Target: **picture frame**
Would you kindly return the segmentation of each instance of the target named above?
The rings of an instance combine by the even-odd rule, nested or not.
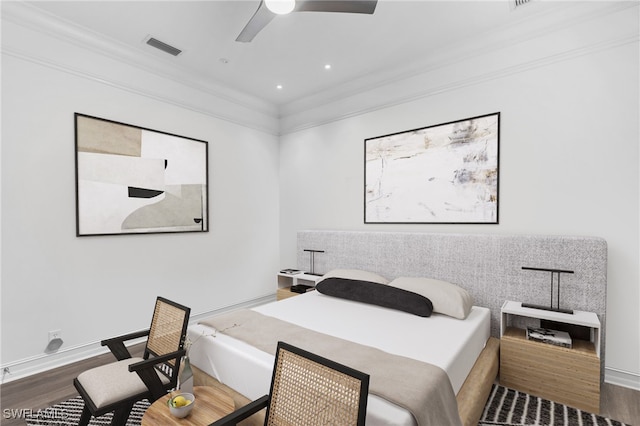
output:
[[[499,160],[500,112],[496,112],[430,126],[369,138],[364,140],[364,224],[384,223],[405,224],[499,224]]]
[[[208,161],[208,142],[187,137],[79,113],[74,113],[75,138],[76,236],[119,235],[194,232],[209,232]]]

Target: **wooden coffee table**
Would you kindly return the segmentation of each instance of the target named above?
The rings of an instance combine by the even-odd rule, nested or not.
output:
[[[175,425],[198,426],[206,426],[215,421],[234,411],[235,407],[232,397],[217,388],[205,386],[195,386],[194,389],[195,400],[193,408],[189,415],[184,418],[178,418],[171,415],[169,408],[167,404],[168,400],[179,392],[175,392],[163,396],[151,404],[144,414],[141,422],[141,426]]]

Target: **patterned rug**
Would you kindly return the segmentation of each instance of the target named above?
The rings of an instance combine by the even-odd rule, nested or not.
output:
[[[623,423],[579,410],[500,386],[494,385],[480,422],[478,426],[628,426]],[[28,426],[77,426],[83,406],[83,401],[79,396],[42,410],[34,411],[26,418]],[[148,401],[144,400],[135,405],[130,415],[126,426],[139,426],[144,412],[149,405]],[[97,418],[92,418],[89,426],[109,426],[112,417],[111,413]]]
[[[480,421],[479,426],[510,426],[515,425],[542,426],[628,426],[623,423],[547,400],[498,385],[494,385]]]
[[[77,426],[81,415],[84,404],[83,399],[79,396],[41,410],[35,410],[24,418],[28,426]],[[126,426],[140,426],[142,417],[144,413],[150,404],[146,399],[135,404],[128,419]],[[109,413],[96,418],[92,418],[89,424],[91,426],[110,426],[113,414]]]

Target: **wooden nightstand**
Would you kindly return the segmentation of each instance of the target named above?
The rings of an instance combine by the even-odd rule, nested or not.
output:
[[[286,298],[295,296],[301,294],[290,291],[291,286],[299,284],[315,287],[316,283],[322,279],[322,276],[307,274],[302,272],[298,274],[287,274],[279,273],[278,276],[277,301],[282,300]]]
[[[501,308],[500,379],[502,385],[590,412],[600,413],[600,321],[595,313],[580,311],[569,314],[522,307],[520,302],[506,301]],[[572,347],[568,348],[526,339],[525,328],[512,326],[511,322],[529,323],[533,326],[540,327],[534,323],[541,320],[552,321],[559,324],[582,327],[589,336],[589,340],[583,340],[572,337]]]

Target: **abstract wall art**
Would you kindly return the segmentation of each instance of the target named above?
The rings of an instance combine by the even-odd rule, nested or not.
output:
[[[499,141],[500,117],[499,112],[372,138],[365,139],[365,168],[364,223],[429,223],[498,224]]]
[[[190,232],[207,232],[209,228],[208,207],[208,142],[76,113],[75,121],[76,199],[76,236]]]

